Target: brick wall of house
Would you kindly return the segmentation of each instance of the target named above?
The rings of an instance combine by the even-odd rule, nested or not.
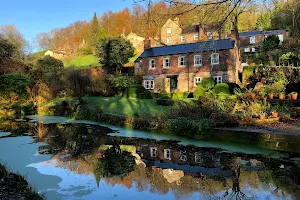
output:
[[[236,82],[237,76],[237,70],[236,53],[234,49],[218,51],[219,55],[219,65],[212,65],[210,57],[213,52],[192,53],[188,55],[174,55],[155,57],[145,58],[141,60],[140,65],[138,69],[138,73],[143,74],[151,75],[155,81],[154,87],[154,92],[159,92],[165,89],[168,92],[170,92],[170,78],[167,78],[168,75],[177,75],[178,85],[178,89],[183,92],[189,91],[192,92],[195,90],[194,78],[197,77],[204,78],[214,76],[222,76],[223,82]],[[194,55],[202,55],[202,66],[194,66]],[[186,56],[186,67],[178,66],[178,58],[181,56]],[[171,64],[170,68],[163,68],[163,58],[170,58]],[[149,69],[149,59],[155,59],[156,63],[156,69]]]
[[[255,38],[255,44],[250,44],[250,37],[239,37],[240,42],[240,46],[242,47],[255,46],[262,44],[262,43],[264,39],[264,35],[262,34],[260,35],[256,35]]]

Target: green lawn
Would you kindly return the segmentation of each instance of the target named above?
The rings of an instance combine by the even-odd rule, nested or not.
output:
[[[170,107],[164,106],[160,106],[156,105],[156,100],[154,99],[130,99],[123,97],[84,97],[83,99],[88,105],[91,109],[96,109],[100,108],[106,113],[110,113],[124,115],[132,116],[137,114],[140,116],[156,116],[162,114],[163,114],[169,111]],[[70,101],[77,100],[73,98],[72,99],[68,99],[64,98],[65,99],[56,99],[51,101],[46,104],[46,106],[52,106],[61,102],[64,100]]]
[[[90,67],[99,66],[99,62],[97,57],[93,55],[87,55],[85,56],[79,56],[75,58],[74,58],[70,61],[64,61],[64,66],[67,67],[73,66],[76,67],[80,68],[85,67]]]

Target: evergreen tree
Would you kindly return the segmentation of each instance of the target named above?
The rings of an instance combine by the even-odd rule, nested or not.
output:
[[[102,64],[105,70],[109,73],[117,73],[122,69],[123,65],[127,63],[130,60],[128,59],[134,56],[134,49],[130,41],[125,38],[121,36],[119,36],[115,38],[106,38],[101,40],[101,41],[97,47],[97,55],[101,64]]]
[[[102,31],[100,30],[97,17],[96,13],[94,13],[94,18],[93,16],[92,24],[89,34],[88,43],[90,46],[94,46],[95,47],[99,43],[101,36]]]

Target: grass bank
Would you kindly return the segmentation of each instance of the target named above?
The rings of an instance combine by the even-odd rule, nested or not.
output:
[[[42,200],[43,198],[32,189],[24,178],[23,176],[13,173],[9,172],[5,167],[4,165],[0,164],[0,199],[23,199],[38,200]]]
[[[171,132],[178,135],[185,135],[201,133],[202,131],[212,127],[211,121],[204,118],[188,116],[181,116],[180,112],[176,112],[181,108],[175,105],[182,103],[193,104],[193,100],[188,99],[184,100],[176,100],[173,106],[167,106],[157,105],[157,99],[130,99],[123,97],[85,97],[82,104],[74,98],[56,99],[39,106],[38,111],[38,115],[59,116],[67,116],[74,119],[99,121],[121,126],[142,130],[153,131],[153,130],[160,131]]]

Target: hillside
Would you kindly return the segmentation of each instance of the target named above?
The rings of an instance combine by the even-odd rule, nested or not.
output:
[[[73,66],[79,68],[92,67],[99,66],[99,62],[97,57],[93,55],[86,55],[82,56],[78,56],[69,61],[65,60],[63,62],[65,67],[68,67]]]

